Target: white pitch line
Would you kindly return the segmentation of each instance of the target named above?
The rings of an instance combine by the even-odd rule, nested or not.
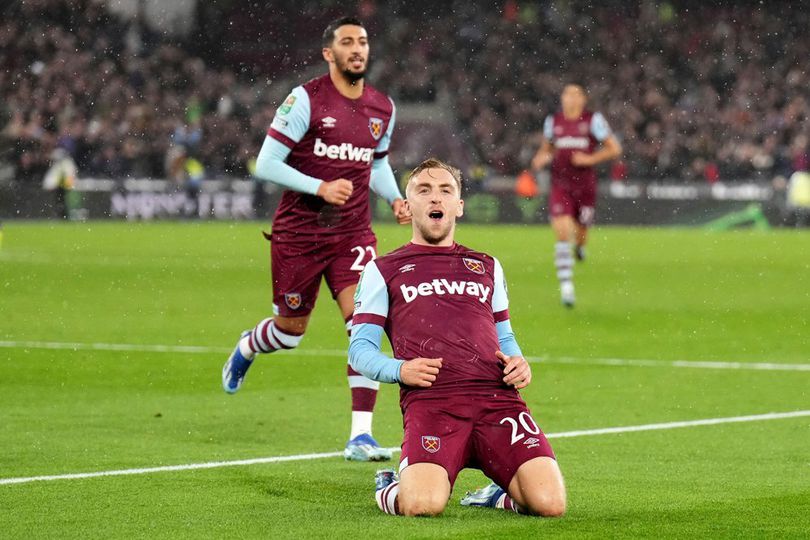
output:
[[[615,366],[715,369],[768,371],[810,371],[810,363],[737,362],[719,361],[700,361],[678,360],[673,361],[642,359],[598,358],[550,357],[526,356],[527,361],[534,363]],[[181,345],[103,343],[57,342],[11,340],[9,341],[0,341],[0,348],[19,348],[82,351],[86,350],[95,351],[140,352],[195,354],[228,354],[233,349],[221,347]],[[332,349],[304,349],[281,351],[275,354],[299,356],[329,356],[346,357],[346,350]]]
[[[750,362],[704,361],[677,360],[673,361],[642,359],[596,358],[584,359],[586,358],[562,357],[551,358],[547,357],[526,357],[529,362],[564,364],[585,364],[611,366],[657,367],[712,369],[748,370],[771,371],[810,371],[810,364],[794,363]]]
[[[11,478],[0,478],[0,485],[20,484],[43,481],[74,480],[101,477],[138,475],[162,472],[170,472],[277,463],[282,462],[314,460],[343,456],[343,452],[327,452],[226,461],[221,461],[165,466],[55,475]],[[683,421],[571,431],[547,434],[547,438],[564,438],[673,429],[690,427],[804,417],[810,417],[810,410],[793,411],[741,416]],[[387,449],[392,452],[398,452],[400,448],[395,447]]]

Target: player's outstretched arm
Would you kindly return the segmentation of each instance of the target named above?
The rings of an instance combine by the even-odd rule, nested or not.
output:
[[[523,356],[508,356],[501,351],[497,351],[495,354],[504,365],[504,376],[503,380],[505,384],[514,386],[517,390],[524,388],[530,384],[532,377],[531,368]]]

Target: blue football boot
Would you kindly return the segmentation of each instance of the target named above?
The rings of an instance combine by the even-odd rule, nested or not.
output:
[[[495,508],[498,499],[506,492],[495,483],[491,483],[490,485],[472,492],[467,492],[460,502],[461,505],[466,506]]]
[[[379,491],[387,487],[394,482],[399,480],[397,473],[392,469],[384,469],[376,471],[375,476],[375,490]]]
[[[352,461],[386,461],[391,460],[392,454],[390,450],[380,447],[378,443],[368,434],[364,433],[347,442],[344,452],[344,459]]]
[[[240,350],[239,341],[222,369],[222,385],[225,392],[232,394],[236,393],[242,385],[245,376],[253,361],[248,359],[243,356]],[[244,331],[241,335],[240,340],[250,334],[250,331]]]

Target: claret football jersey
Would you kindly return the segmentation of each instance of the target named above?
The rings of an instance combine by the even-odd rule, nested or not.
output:
[[[372,323],[383,327],[392,345],[394,357],[405,361],[420,357],[443,359],[443,365],[432,387],[425,389],[403,387],[403,400],[410,394],[426,390],[464,393],[472,389],[508,389],[503,382],[503,366],[494,354],[500,349],[495,323],[508,319],[508,299],[503,271],[497,259],[457,244],[447,247],[424,246],[410,243],[366,265],[356,292],[353,324]]]
[[[273,237],[283,236],[312,237],[358,232],[370,229],[369,183],[372,162],[387,155],[395,119],[394,104],[388,96],[366,84],[362,96],[357,99],[350,99],[340,94],[328,74],[295,88],[278,109],[267,134],[290,148],[287,164],[302,173],[329,182],[343,177],[353,183],[353,192],[345,206],[330,205],[318,196],[288,190],[284,192],[273,221]]]

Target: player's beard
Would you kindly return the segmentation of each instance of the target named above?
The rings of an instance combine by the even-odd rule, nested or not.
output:
[[[345,62],[338,60],[337,65],[338,69],[347,81],[353,84],[360,80],[364,78],[366,72],[367,66],[367,62],[363,64],[365,65],[361,71],[352,71],[349,65],[351,61],[351,58],[347,58]]]

